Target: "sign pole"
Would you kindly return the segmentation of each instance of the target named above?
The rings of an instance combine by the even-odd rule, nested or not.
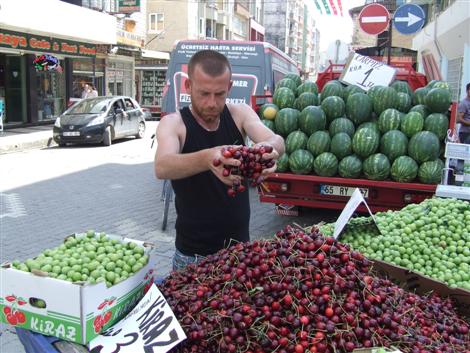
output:
[[[392,21],[389,21],[388,39],[387,52],[387,65],[390,65],[391,59],[392,38]]]

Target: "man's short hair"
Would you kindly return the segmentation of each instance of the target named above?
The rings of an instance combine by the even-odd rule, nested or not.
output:
[[[202,68],[203,72],[213,77],[221,76],[228,69],[231,75],[231,66],[227,58],[222,54],[216,51],[212,50],[202,50],[195,53],[191,58],[188,64],[188,74],[190,79],[194,71],[195,67],[199,65]]]

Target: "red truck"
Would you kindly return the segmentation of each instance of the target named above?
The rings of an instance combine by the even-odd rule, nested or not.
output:
[[[314,175],[298,175],[290,173],[275,173],[266,180],[258,189],[260,201],[275,203],[279,214],[296,215],[299,207],[336,209],[342,210],[349,199],[349,197],[356,188],[360,188],[372,212],[400,209],[410,203],[416,203],[433,196],[437,185],[414,183],[402,183],[391,181],[377,181],[362,179],[352,179],[337,177],[322,177]],[[416,71],[409,65],[399,65],[397,71],[396,80],[406,80],[414,90],[427,84],[426,77]],[[326,82],[339,78],[344,65],[332,64],[318,76],[317,84],[320,91]],[[456,104],[453,102],[451,110],[450,127],[455,126],[456,110]],[[358,212],[366,212],[365,206],[360,206]],[[255,96],[251,102],[256,102]]]

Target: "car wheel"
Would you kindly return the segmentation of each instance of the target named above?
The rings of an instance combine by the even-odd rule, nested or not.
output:
[[[104,134],[103,135],[103,144],[106,146],[111,146],[112,142],[112,137],[111,128],[108,126],[105,130]]]
[[[138,133],[134,136],[139,139],[144,138],[145,132],[146,127],[144,122],[140,122],[138,126]]]

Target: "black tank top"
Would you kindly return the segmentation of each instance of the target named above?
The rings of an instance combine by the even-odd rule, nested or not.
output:
[[[234,198],[227,195],[227,187],[210,171],[206,171],[187,178],[172,181],[172,185],[175,192],[175,205],[177,213],[176,226],[176,248],[184,254],[192,256],[196,254],[205,256],[214,253],[230,244],[231,239],[241,242],[249,241],[249,226],[250,210],[248,188],[242,193],[238,193]],[[226,105],[221,113],[219,128],[215,131],[207,131],[196,121],[188,107],[182,108],[180,112],[186,128],[186,137],[183,148],[181,153],[190,153],[217,146],[235,144],[240,145],[244,144],[243,136],[236,125]]]

